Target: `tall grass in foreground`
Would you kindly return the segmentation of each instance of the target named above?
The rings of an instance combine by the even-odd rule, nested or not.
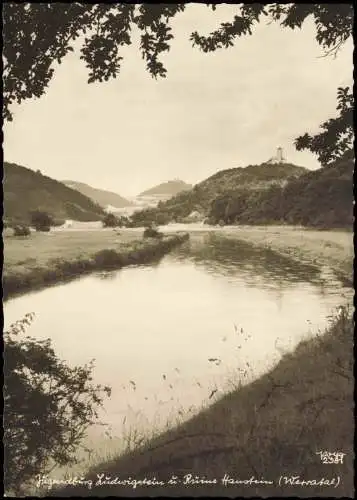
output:
[[[340,308],[337,316],[330,319],[330,325],[326,332],[319,332],[315,337],[301,341],[294,352],[284,354],[278,365],[258,380],[249,384],[254,378],[252,367],[242,365],[229,377],[225,386],[207,386],[207,397],[199,404],[189,408],[176,406],[173,413],[166,422],[152,421],[143,426],[135,416],[129,421],[125,416],[122,423],[122,436],[114,436],[109,429],[104,432],[102,446],[98,448],[95,444],[82,447],[81,460],[77,467],[66,470],[53,469],[54,478],[60,473],[64,480],[75,475],[93,477],[100,472],[124,477],[130,475],[138,476],[153,474],[168,476],[190,470],[207,477],[220,477],[226,472],[237,475],[274,476],[280,471],[314,475],[323,473],[316,465],[316,452],[320,449],[340,449],[352,457],[352,437],[353,427],[350,417],[353,387],[352,322],[348,308]],[[94,492],[68,489],[64,493],[91,496]],[[33,488],[29,493],[40,495],[46,494],[46,490]],[[351,463],[347,463],[347,490],[351,474]],[[101,489],[100,494],[113,494],[113,489]],[[216,362],[217,358],[213,358],[207,362]]]
[[[319,451],[340,451],[346,454],[344,464],[330,468],[330,474],[341,475],[343,480],[338,490],[313,486],[306,488],[291,488],[288,483],[282,486],[257,486],[246,490],[242,485],[228,489],[219,482],[215,487],[205,485],[195,486],[195,494],[246,496],[259,495],[287,496],[295,495],[306,497],[336,494],[350,496],[353,489],[353,324],[349,310],[342,307],[326,331],[313,338],[300,342],[294,352],[286,353],[275,367],[262,377],[247,385],[239,384],[209,407],[203,407],[190,420],[177,420],[177,426],[153,438],[147,435],[143,443],[137,444],[135,434],[129,434],[135,449],[130,444],[127,451],[90,469],[86,477],[95,479],[97,474],[102,472],[113,477],[159,477],[166,480],[174,474],[182,478],[188,471],[207,478],[222,478],[224,474],[247,479],[251,477],[277,480],[282,475],[286,477],[292,475],[311,480],[325,476],[329,473],[318,456]],[[87,496],[97,495],[170,494],[166,487],[133,491],[123,487],[108,486],[90,490],[69,487],[58,492],[55,496],[77,494]],[[176,495],[191,496],[193,491],[179,484],[169,490]]]
[[[122,422],[122,431],[120,435],[116,435],[111,427],[101,421],[95,425],[104,428],[100,436],[80,444],[77,451],[77,463],[62,467],[55,464],[51,467],[51,475],[64,481],[76,475],[80,476],[85,475],[86,471],[98,467],[101,463],[115,460],[118,456],[126,456],[138,450],[143,450],[147,447],[164,432],[177,428],[189,419],[203,411],[229,389],[228,383],[217,384],[213,382],[206,385],[195,379],[192,384],[199,387],[202,393],[202,400],[198,399],[198,403],[184,406],[180,402],[179,398],[172,397],[165,400],[159,399],[154,395],[158,405],[158,410],[153,418],[147,418],[142,410],[126,412]],[[237,369],[235,376],[235,383],[239,385],[244,384],[244,377],[249,374],[247,368]],[[44,495],[44,488],[36,488],[34,480],[32,487],[26,490],[28,494]],[[175,381],[168,375],[163,374],[162,383],[174,389]],[[168,417],[162,417],[160,408],[167,403],[172,407]],[[217,358],[207,358],[207,364],[219,365],[221,360]],[[172,371],[178,373],[178,382],[185,368],[176,368]],[[128,384],[123,386],[129,391],[135,383],[131,379]],[[244,333],[242,328],[239,333]],[[145,400],[150,399],[145,396]],[[243,343],[239,340],[238,344]],[[128,406],[128,410],[132,407]]]

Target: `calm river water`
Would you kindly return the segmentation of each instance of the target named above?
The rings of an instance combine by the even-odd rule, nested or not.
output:
[[[51,338],[57,355],[71,364],[83,364],[95,357],[95,381],[112,386],[112,396],[106,403],[102,417],[109,425],[109,438],[102,427],[92,429],[91,434],[100,457],[117,439],[135,429],[159,429],[178,418],[186,418],[227,391],[260,375],[276,363],[284,352],[292,350],[300,340],[316,333],[327,326],[328,318],[345,299],[348,292],[327,268],[321,271],[305,266],[299,266],[266,250],[253,250],[250,246],[217,236],[192,234],[191,241],[165,257],[158,264],[132,267],[114,272],[97,274],[15,298],[5,304],[5,327],[30,312],[37,314],[27,333],[38,338]]]

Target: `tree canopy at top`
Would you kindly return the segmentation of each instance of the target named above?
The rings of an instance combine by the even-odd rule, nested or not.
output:
[[[96,4],[66,3],[8,3],[3,5],[3,60],[4,64],[3,75],[4,96],[3,113],[6,120],[12,121],[11,104],[43,95],[54,73],[53,62],[60,63],[69,51],[73,51],[73,42],[81,36],[85,36],[80,51],[88,69],[88,83],[105,81],[118,76],[123,58],[120,52],[121,47],[131,44],[131,33],[134,26],[140,31],[140,49],[148,71],[154,78],[166,76],[166,70],[159,58],[162,53],[170,49],[170,42],[173,38],[170,22],[173,17],[186,9],[186,3],[170,4],[154,4],[102,3]],[[282,28],[299,29],[307,19],[312,18],[316,27],[316,39],[327,55],[336,55],[341,47],[352,35],[353,17],[353,3],[325,4],[279,4],[237,3],[237,13],[231,21],[223,23],[207,37],[193,31],[190,38],[193,46],[207,52],[232,46],[238,37],[253,35],[256,25],[265,19],[271,22],[279,22]],[[353,102],[352,89],[340,87],[338,91],[338,118],[332,118],[321,125],[322,132],[314,136],[306,134],[296,139],[296,149],[308,149],[317,155],[323,166],[331,163],[353,145],[353,124],[352,120]],[[207,4],[208,8],[216,9],[217,4]]]

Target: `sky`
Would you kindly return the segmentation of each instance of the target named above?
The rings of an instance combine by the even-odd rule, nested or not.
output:
[[[189,37],[193,30],[206,35],[222,22],[230,21],[237,9],[236,5],[219,4],[215,12],[200,4],[188,4],[185,12],[177,15],[172,22],[174,38],[169,52],[161,57],[168,72],[167,78],[155,80],[147,72],[136,42],[123,50],[124,59],[119,77],[104,83],[87,84],[87,70],[78,52],[70,53],[57,68],[45,95],[13,106],[14,120],[4,126],[4,159],[37,170],[55,179],[81,181],[96,187],[117,192],[124,196],[133,196],[159,183],[176,178],[194,184],[223,169],[259,164],[273,156],[278,146],[283,147],[287,161],[313,170],[320,166],[315,156],[308,152],[296,152],[293,140],[305,132],[316,133],[320,123],[336,114],[337,87],[352,84],[352,41],[344,45],[336,57],[322,57],[323,51],[316,41],[314,24],[309,20],[301,30],[282,29],[278,24],[263,21],[250,36],[238,39],[234,47],[206,54],[191,45]]]

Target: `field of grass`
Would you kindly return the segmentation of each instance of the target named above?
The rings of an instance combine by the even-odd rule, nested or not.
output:
[[[25,271],[34,267],[47,265],[51,260],[61,258],[65,260],[71,260],[79,258],[88,258],[98,251],[110,248],[117,250],[121,249],[133,241],[141,239],[141,235],[137,232],[128,230],[116,232],[112,230],[88,231],[81,230],[75,231],[52,231],[48,233],[38,232],[33,232],[30,237],[14,237],[11,230],[4,233],[4,269],[5,273],[10,273],[15,270],[20,272]]]
[[[123,231],[117,232],[112,230],[82,231],[55,231],[47,233],[32,233],[30,237],[17,237],[7,234],[4,238],[4,257],[3,290],[5,300],[17,294],[40,288],[96,270],[117,269],[130,264],[139,264],[155,260],[161,257],[175,246],[188,238],[187,234],[165,236],[161,238],[141,238],[141,232],[135,231]]]

